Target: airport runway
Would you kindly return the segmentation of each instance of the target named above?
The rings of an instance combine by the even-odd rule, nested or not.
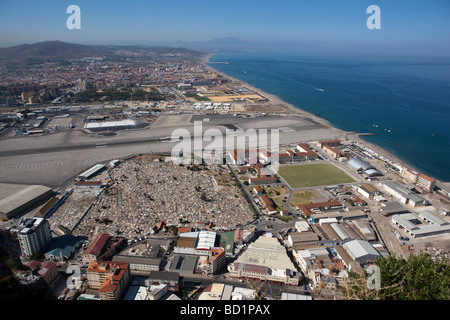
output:
[[[143,130],[128,130],[120,131],[115,135],[109,135],[87,134],[80,131],[68,131],[57,134],[5,140],[0,141],[0,182],[23,184],[42,184],[54,188],[58,188],[62,185],[66,185],[80,172],[98,163],[107,163],[114,159],[120,159],[133,155],[149,153],[170,153],[177,142],[169,142],[174,129],[186,129],[193,140],[194,134],[194,121],[198,120],[202,121],[203,137],[208,129],[219,129],[224,138],[229,123],[244,130],[265,128],[269,130],[273,128],[280,128],[279,141],[282,145],[336,138],[341,136],[341,132],[334,128],[327,128],[301,118],[281,117],[253,118],[215,117],[210,115],[201,117],[191,117],[169,116],[165,115],[159,119],[159,126],[147,128]],[[204,147],[211,143],[211,139],[202,139]],[[172,125],[164,128],[164,123]],[[192,149],[195,145],[191,140]]]

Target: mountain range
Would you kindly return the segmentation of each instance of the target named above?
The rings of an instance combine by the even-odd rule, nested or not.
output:
[[[204,52],[177,47],[149,46],[104,45],[88,45],[68,43],[59,41],[45,41],[32,44],[26,44],[14,46],[6,48],[0,48],[0,63],[4,63],[12,64],[16,63],[23,64],[37,64],[45,62],[60,62],[71,59],[78,59],[88,57],[119,57],[142,56],[154,56],[164,54],[175,54],[182,53],[193,56],[199,56],[204,55]]]

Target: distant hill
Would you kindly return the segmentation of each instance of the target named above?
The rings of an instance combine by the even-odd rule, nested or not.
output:
[[[130,56],[131,52],[135,56],[143,55],[174,54],[182,53],[189,54],[193,56],[202,56],[202,52],[181,48],[129,46],[117,46],[107,45],[103,46],[91,45],[84,45],[68,43],[59,41],[46,41],[33,44],[27,44],[19,45],[7,48],[0,48],[0,63],[36,64],[46,62],[61,62],[70,59],[78,59],[88,57],[113,57]]]

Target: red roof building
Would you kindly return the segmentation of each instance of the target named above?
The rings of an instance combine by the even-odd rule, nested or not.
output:
[[[87,266],[91,264],[94,260],[98,259],[103,252],[107,247],[111,238],[112,237],[105,233],[100,233],[102,234],[98,234],[92,242],[84,252],[83,255],[83,264]]]
[[[96,260],[91,263],[86,272],[88,280],[89,287],[98,290],[101,300],[120,300],[125,293],[129,285],[131,277],[130,276],[130,269],[128,263],[124,263],[105,261],[98,261]]]

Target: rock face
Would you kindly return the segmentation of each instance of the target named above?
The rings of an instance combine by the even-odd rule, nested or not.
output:
[[[33,274],[22,265],[19,258],[20,254],[20,249],[17,242],[5,231],[0,231],[0,300],[24,300],[28,299],[41,300],[51,300],[55,299],[48,286],[42,278]]]

